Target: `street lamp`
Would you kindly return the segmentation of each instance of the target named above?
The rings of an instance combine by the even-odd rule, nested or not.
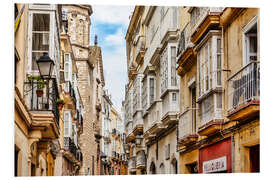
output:
[[[51,77],[52,72],[54,65],[54,61],[49,57],[47,52],[45,52],[44,51],[43,56],[42,56],[37,60],[36,61],[40,74],[40,75],[43,79],[46,78],[50,79]]]

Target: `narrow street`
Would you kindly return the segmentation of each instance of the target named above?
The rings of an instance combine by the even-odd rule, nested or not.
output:
[[[15,19],[14,24],[14,105],[14,176],[68,176],[115,175],[172,174],[228,173],[260,172],[260,40],[257,36],[260,32],[260,12],[258,8],[165,6],[111,6],[72,4],[25,4],[15,3],[14,8]]]

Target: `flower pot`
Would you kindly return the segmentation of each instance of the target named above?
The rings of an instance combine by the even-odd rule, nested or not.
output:
[[[37,89],[39,90],[36,90],[37,97],[42,97],[43,93],[43,90]]]
[[[58,109],[61,110],[62,110],[64,104],[58,104]]]

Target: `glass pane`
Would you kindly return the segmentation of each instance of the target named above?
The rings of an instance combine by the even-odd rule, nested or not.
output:
[[[257,51],[257,36],[251,36],[250,38],[249,36],[250,46],[250,53],[256,53]]]
[[[40,56],[44,55],[43,54],[43,52],[36,52],[32,52],[32,70],[38,70],[37,64],[36,61],[37,60],[41,57]],[[44,52],[48,52],[49,51],[44,51]]]
[[[221,53],[221,39],[217,39],[217,53]]]
[[[49,33],[33,33],[32,42],[32,50],[44,51],[48,51],[49,49]]]
[[[217,85],[220,85],[221,87],[221,71],[218,71],[217,74]]]
[[[222,95],[221,94],[217,94],[217,108],[222,108]]]
[[[50,18],[50,14],[33,14],[33,31],[49,31]]]

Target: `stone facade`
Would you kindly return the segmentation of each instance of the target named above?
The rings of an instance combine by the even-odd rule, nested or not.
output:
[[[102,91],[104,84],[103,69],[101,52],[101,48],[96,45],[94,46],[89,46],[90,40],[89,36],[90,32],[90,26],[91,22],[90,17],[92,13],[92,9],[91,6],[81,5],[64,5],[63,8],[67,13],[68,25],[68,32],[70,39],[75,58],[78,71],[78,84],[80,93],[84,107],[84,111],[83,115],[84,119],[83,128],[83,132],[80,137],[80,142],[81,148],[83,155],[83,165],[80,171],[80,175],[95,175],[100,174],[100,143],[99,145],[100,132],[101,114],[100,116]]]

